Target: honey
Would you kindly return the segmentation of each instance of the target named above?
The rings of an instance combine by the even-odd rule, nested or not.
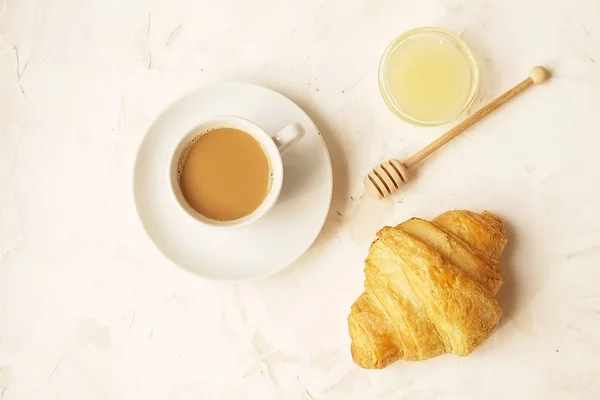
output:
[[[462,40],[449,32],[436,28],[421,28],[407,33],[394,41],[383,56],[380,67],[380,86],[384,99],[394,112],[411,122],[422,125],[437,125],[452,121],[469,107],[476,93],[479,79],[477,65],[471,52]]]

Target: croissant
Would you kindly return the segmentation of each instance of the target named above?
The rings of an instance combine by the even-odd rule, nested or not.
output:
[[[488,338],[499,322],[502,312],[495,296],[503,284],[498,259],[507,243],[507,235],[499,218],[488,212],[479,214],[468,211],[448,211],[430,222],[419,218],[412,218],[395,227],[385,227],[377,233],[377,239],[372,243],[365,261],[365,289],[352,306],[348,321],[352,358],[358,366],[368,369],[381,369],[398,360],[423,360],[448,353],[465,357]]]

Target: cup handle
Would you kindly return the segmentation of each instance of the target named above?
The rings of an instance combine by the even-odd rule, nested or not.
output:
[[[296,123],[288,126],[283,129],[272,137],[272,139],[275,143],[281,153],[283,153],[299,141],[305,134],[305,128],[300,124]]]

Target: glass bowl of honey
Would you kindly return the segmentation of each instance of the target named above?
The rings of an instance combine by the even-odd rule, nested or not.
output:
[[[384,100],[392,111],[409,122],[424,126],[435,126],[444,124],[456,119],[470,107],[477,93],[479,85],[479,68],[474,54],[465,42],[452,32],[440,28],[424,27],[408,31],[393,40],[382,56],[379,67],[379,87]]]

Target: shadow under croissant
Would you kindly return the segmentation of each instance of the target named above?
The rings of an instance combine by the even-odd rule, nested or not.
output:
[[[504,283],[497,296],[498,301],[503,311],[503,314],[498,326],[500,328],[510,321],[516,312],[516,308],[520,300],[519,284],[516,278],[517,276],[514,263],[518,248],[518,236],[516,236],[516,231],[509,221],[502,219],[508,238],[508,243],[499,261],[502,272]]]

